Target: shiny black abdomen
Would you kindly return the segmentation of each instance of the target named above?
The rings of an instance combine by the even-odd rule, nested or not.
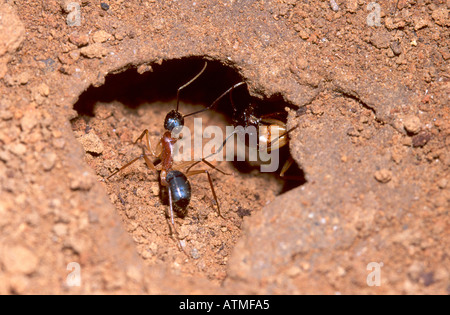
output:
[[[180,212],[184,212],[190,201],[191,197],[191,187],[186,175],[179,171],[173,170],[169,171],[166,177],[166,180],[169,185],[170,190],[172,199],[173,206],[175,211]]]

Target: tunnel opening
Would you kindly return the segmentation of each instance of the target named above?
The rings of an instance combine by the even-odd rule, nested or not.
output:
[[[141,155],[144,146],[132,144],[144,129],[148,129],[150,142],[155,145],[164,133],[163,123],[165,115],[175,107],[177,89],[192,78],[203,67],[205,60],[198,58],[186,58],[148,66],[150,71],[141,74],[134,68],[106,77],[105,84],[99,87],[91,87],[81,95],[74,108],[79,115],[71,121],[74,133],[86,151],[85,160],[95,171],[137,245],[138,252],[148,264],[168,263],[176,270],[189,275],[205,277],[219,283],[225,278],[227,261],[232,249],[239,238],[244,218],[257,212],[278,195],[305,183],[304,174],[294,162],[286,175],[296,179],[287,181],[280,178],[277,173],[260,173],[258,164],[245,161],[217,162],[215,166],[230,175],[224,175],[204,165],[196,169],[209,169],[218,200],[225,219],[217,215],[217,206],[207,176],[199,174],[189,178],[192,188],[192,198],[184,218],[175,217],[176,233],[189,258],[194,263],[185,263],[187,258],[179,249],[167,217],[168,200],[161,187],[159,175],[148,168],[144,160],[140,160],[106,181],[109,175],[131,160]],[[203,74],[180,93],[180,110],[183,114],[195,112],[208,106],[221,94],[242,79],[235,70],[218,62],[209,61]],[[277,97],[267,100],[259,100],[252,98],[245,87],[236,89],[232,95],[237,110],[242,110],[252,102],[256,102],[257,116],[278,112],[280,120],[286,121],[286,103]],[[228,97],[223,97],[214,108],[197,115],[202,118],[204,128],[211,125],[216,125],[222,128],[233,124],[233,110]],[[289,159],[289,150],[286,146],[280,149],[280,163]],[[186,126],[192,128],[193,119],[186,117]]]

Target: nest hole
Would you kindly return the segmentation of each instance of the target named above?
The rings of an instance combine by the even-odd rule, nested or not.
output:
[[[170,263],[186,275],[205,277],[218,283],[225,279],[227,262],[232,249],[239,238],[244,218],[257,212],[278,195],[305,183],[304,174],[294,163],[285,175],[295,180],[284,180],[279,177],[279,170],[272,173],[261,173],[259,163],[215,161],[214,165],[230,175],[224,175],[206,165],[198,165],[196,169],[209,169],[224,219],[217,215],[217,207],[206,175],[199,174],[189,178],[192,188],[192,198],[184,218],[176,217],[177,233],[190,260],[178,248],[166,216],[168,207],[165,198],[161,198],[161,188],[158,175],[148,168],[143,158],[109,179],[105,180],[114,170],[142,154],[143,146],[132,144],[144,129],[148,129],[151,143],[154,147],[164,131],[163,124],[166,113],[175,108],[177,89],[198,73],[204,64],[204,60],[197,58],[167,61],[159,65],[152,65],[150,70],[140,75],[134,67],[118,74],[108,75],[103,86],[90,88],[81,95],[74,107],[79,115],[71,121],[73,130],[86,152],[85,159],[103,182],[106,190],[137,245],[138,251],[147,264]],[[203,74],[180,93],[180,113],[187,114],[209,106],[223,92],[242,79],[235,70],[218,62],[209,61]],[[245,86],[233,90],[233,100],[237,110],[243,110],[252,102],[256,102],[257,115],[280,113],[280,120],[286,120],[285,103],[278,97],[262,101],[251,98]],[[227,95],[212,109],[194,116],[202,117],[202,128],[212,125],[224,128],[233,124],[233,109]],[[289,149],[287,145],[280,150],[280,167],[289,157]],[[186,117],[185,125],[192,129],[193,117]]]

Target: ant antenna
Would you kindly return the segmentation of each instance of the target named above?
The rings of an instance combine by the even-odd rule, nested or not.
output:
[[[194,77],[189,81],[180,87],[178,88],[177,93],[177,105],[176,110],[178,113],[179,105],[179,97],[180,91],[186,87],[194,81],[203,73],[207,66],[207,61],[205,61],[205,63],[201,71]]]
[[[210,109],[211,108],[221,99],[228,93],[239,86],[240,86],[246,83],[242,81],[234,85],[227,90],[215,100],[212,104],[205,108],[200,110],[183,116],[183,118],[193,115],[197,114]]]
[[[235,87],[234,85],[231,90],[229,96],[230,94],[230,102],[233,108],[233,114],[235,114],[237,110],[237,109],[233,100],[233,98],[232,94]]]

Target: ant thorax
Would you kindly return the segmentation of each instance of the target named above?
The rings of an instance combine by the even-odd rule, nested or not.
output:
[[[170,131],[166,131],[163,135],[160,141],[163,148],[162,152],[161,153],[162,169],[164,170],[168,170],[172,169],[173,163],[173,147],[177,140],[171,136],[171,132]]]
[[[254,113],[255,111],[255,106],[256,105],[252,104],[241,111],[237,111],[236,108],[233,115],[233,122],[235,126],[241,126],[245,128],[249,126],[259,127],[258,126],[260,119],[257,118]]]

